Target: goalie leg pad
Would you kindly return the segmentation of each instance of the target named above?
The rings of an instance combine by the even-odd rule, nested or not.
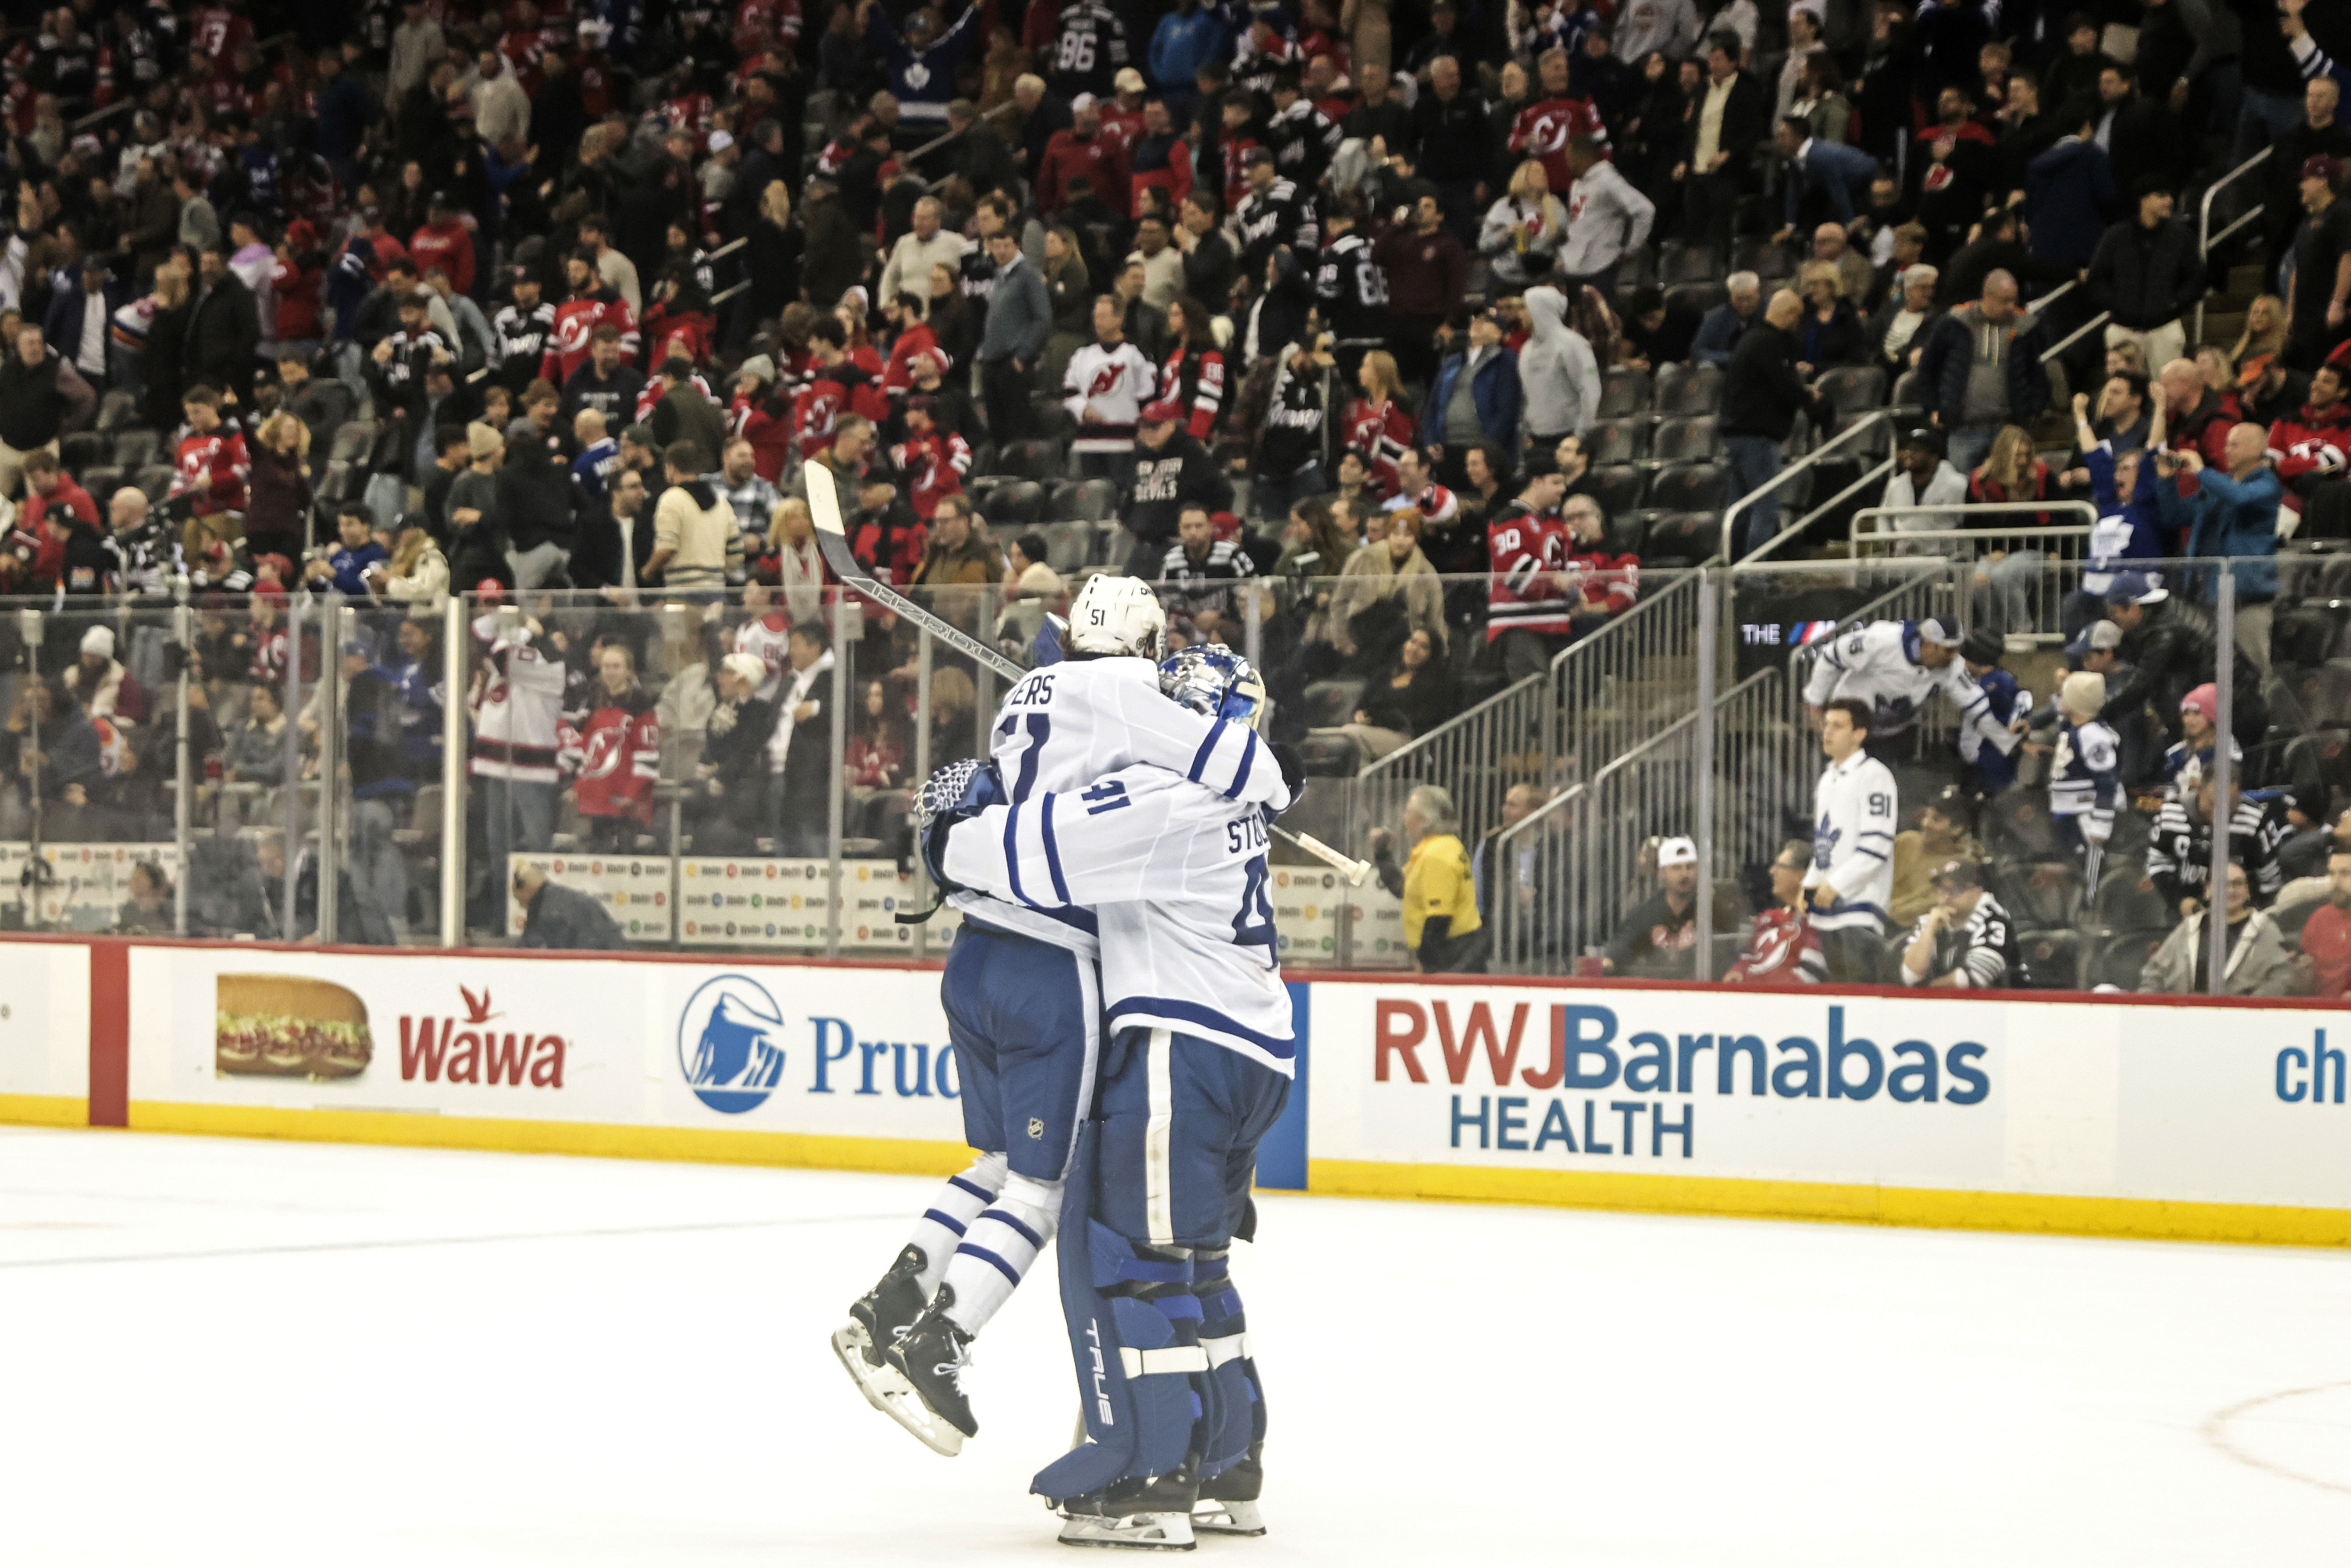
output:
[[[1245,1458],[1265,1437],[1266,1417],[1261,1383],[1252,1356],[1241,1300],[1230,1281],[1227,1251],[1203,1250],[1195,1254],[1196,1290],[1203,1315],[1198,1334],[1208,1370],[1202,1380],[1205,1404],[1201,1464],[1202,1481],[1211,1480]]]

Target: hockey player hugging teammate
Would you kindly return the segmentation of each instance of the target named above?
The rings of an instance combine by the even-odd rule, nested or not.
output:
[[[1189,1547],[1196,1529],[1257,1534],[1266,1406],[1227,1258],[1232,1239],[1252,1236],[1255,1149],[1285,1105],[1295,1059],[1290,998],[1280,974],[1268,881],[1269,813],[1196,764],[1181,771],[1146,764],[1118,769],[1077,790],[1019,795],[947,829],[942,867],[949,883],[1021,899],[1044,887],[1092,912],[1099,935],[1106,1026],[1097,1117],[1081,1128],[1062,1214],[1061,1285],[1088,1440],[1040,1473],[1031,1487],[1061,1510],[1064,1542],[1162,1549]],[[1168,694],[1214,717],[1207,745],[1254,724],[1264,707],[1262,685],[1243,660],[1218,647],[1188,648],[1162,669]]]
[[[1080,1123],[1092,1108],[1104,997],[1097,971],[1097,915],[1075,892],[1067,861],[1050,857],[999,882],[961,884],[938,878],[965,920],[943,978],[942,998],[957,1054],[967,1138],[980,1157],[935,1196],[900,1256],[833,1339],[839,1354],[870,1400],[940,1452],[953,1454],[977,1426],[959,1384],[969,1342],[1003,1302],[1059,1226]],[[1255,819],[1288,806],[1291,789],[1251,726],[1211,719],[1167,699],[1154,663],[1164,643],[1164,614],[1150,587],[1134,579],[1096,577],[1073,603],[1066,661],[1033,672],[1012,685],[991,738],[991,766],[926,784],[917,815],[946,821],[996,800],[1050,835],[1100,813],[1141,821],[1112,795],[1084,796],[1141,764]],[[1220,926],[1228,944],[1235,930],[1229,909]]]

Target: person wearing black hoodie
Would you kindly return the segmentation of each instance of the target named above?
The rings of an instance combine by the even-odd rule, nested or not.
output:
[[[1205,506],[1212,512],[1230,509],[1233,493],[1218,462],[1201,443],[1182,427],[1185,410],[1171,401],[1160,401],[1143,407],[1137,422],[1134,478],[1121,507],[1121,520],[1135,542],[1127,569],[1128,575],[1155,580],[1170,543],[1176,538],[1181,512],[1186,505]]]

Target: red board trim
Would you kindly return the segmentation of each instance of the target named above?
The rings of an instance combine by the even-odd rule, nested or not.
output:
[[[129,942],[117,940],[89,942],[89,1084],[88,1121],[92,1127],[128,1127],[129,1016]]]

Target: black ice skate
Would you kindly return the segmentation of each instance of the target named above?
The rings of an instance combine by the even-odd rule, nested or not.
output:
[[[963,1436],[935,1420],[903,1374],[885,1358],[888,1348],[921,1314],[925,1301],[916,1281],[926,1261],[920,1249],[910,1243],[874,1288],[851,1307],[851,1320],[831,1337],[836,1354],[870,1404],[905,1427],[934,1450],[951,1457],[958,1452]]]
[[[970,1361],[967,1349],[972,1337],[950,1320],[946,1312],[955,1301],[952,1287],[942,1285],[924,1312],[884,1351],[888,1365],[907,1383],[911,1397],[887,1406],[887,1411],[925,1443],[943,1453],[956,1453],[964,1438],[977,1435],[977,1423],[959,1382]]]
[[[1188,1462],[1176,1471],[1147,1480],[1123,1480],[1102,1491],[1060,1501],[1059,1508],[1065,1522],[1057,1539],[1065,1544],[1133,1550],[1186,1551],[1195,1549],[1195,1511],[1201,1506],[1193,1469]]]
[[[1252,1445],[1247,1456],[1211,1479],[1200,1483],[1198,1499],[1193,1503],[1190,1517],[1193,1529],[1201,1532],[1249,1536],[1264,1535],[1266,1528],[1259,1503],[1263,1478],[1260,1445]]]

